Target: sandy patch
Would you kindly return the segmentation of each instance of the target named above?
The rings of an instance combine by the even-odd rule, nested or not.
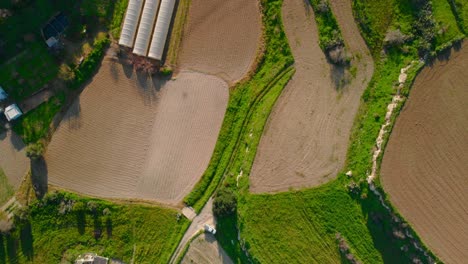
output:
[[[352,62],[357,68],[357,75],[351,82],[343,87],[338,87],[336,79],[343,75],[343,69],[337,69],[328,64],[324,54],[318,44],[318,34],[313,12],[307,1],[299,0],[285,0],[283,4],[283,20],[286,32],[295,60],[296,73],[283,91],[270,116],[260,143],[250,178],[252,192],[263,192],[282,191],[292,187],[307,187],[321,184],[333,178],[342,167],[344,163],[351,127],[359,105],[360,97],[372,74],[372,63],[365,45],[360,36],[352,16],[350,1],[339,7],[344,16],[337,21],[341,23],[354,24],[342,27],[344,37],[358,39],[350,41],[349,50],[354,54],[360,53],[362,58]]]
[[[25,152],[25,146],[20,137],[18,136],[10,130],[0,134],[0,168],[2,168],[8,179],[10,184],[16,189],[20,186],[21,181],[30,168],[30,160],[26,157]]]
[[[95,196],[115,198],[142,198],[176,205],[193,187],[204,171],[212,155],[227,104],[228,94],[227,83],[216,77],[187,71],[181,72],[176,80],[165,81],[148,79],[117,63],[104,61],[99,71],[78,99],[69,110],[53,137],[46,154],[49,183],[68,189]]]
[[[255,57],[261,35],[261,21],[258,3],[256,0],[231,0],[227,1],[215,0],[192,0],[186,27],[184,33],[182,44],[182,48],[178,63],[181,68],[194,70],[218,76],[231,83],[242,78],[248,71]]]
[[[183,264],[193,263],[204,264],[220,264],[224,263],[227,264],[233,263],[232,261],[213,235],[205,233],[201,235],[197,238],[191,243],[188,251],[184,257],[182,261]]]
[[[468,65],[468,44],[464,43],[461,52],[453,52],[449,60],[437,61],[434,65],[424,68],[416,79],[408,100],[397,120],[384,155],[381,171],[381,178],[384,188],[399,211],[412,225],[424,242],[446,263],[464,263],[468,257],[468,158],[466,150],[468,149],[468,76],[466,72]]]

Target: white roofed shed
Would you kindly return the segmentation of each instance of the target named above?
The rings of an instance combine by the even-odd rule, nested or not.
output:
[[[157,60],[161,60],[163,54],[166,41],[173,13],[176,0],[162,0],[161,3],[159,14],[156,21],[156,25],[154,29],[153,35],[148,56],[149,57]]]
[[[133,53],[142,56],[146,56],[147,54],[155,21],[159,5],[159,0],[146,0],[144,6],[143,11],[139,25],[137,34],[134,46]]]
[[[142,0],[130,0],[128,6],[123,25],[121,35],[119,40],[119,44],[125,46],[132,48],[134,44],[136,34],[144,1]]]
[[[22,114],[21,110],[19,108],[16,104],[13,104],[5,108],[5,112],[4,113],[8,121],[12,121],[18,119]]]

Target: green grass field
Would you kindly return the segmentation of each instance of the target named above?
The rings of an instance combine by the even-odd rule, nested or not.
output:
[[[451,3],[452,9],[457,18],[458,19],[460,28],[464,31],[465,34],[468,34],[468,3],[464,0],[447,0]]]
[[[447,2],[451,0],[433,0],[433,11],[434,17],[437,23],[437,33],[435,41],[436,43],[436,49],[443,46],[447,43],[451,43],[454,40],[462,38],[463,34],[458,27],[457,22],[453,13],[452,12],[449,2]]]
[[[28,48],[16,57],[0,65],[0,84],[14,100],[21,101],[42,88],[49,82],[56,77],[58,70],[58,66],[52,55],[47,50],[46,46],[42,43],[35,42],[28,46]]]
[[[123,205],[100,200],[81,197],[68,193],[59,192],[50,194],[41,201],[37,201],[31,205],[29,217],[25,220],[16,220],[17,229],[10,235],[0,235],[0,263],[73,263],[78,255],[88,252],[94,252],[104,256],[119,259],[127,263],[167,263],[189,223],[183,216],[178,220],[176,210],[140,205]]]
[[[65,99],[64,94],[60,94],[51,98],[47,101],[43,103],[33,110],[27,113],[19,120],[14,124],[13,129],[17,134],[21,136],[23,140],[26,144],[30,143],[34,143],[48,135],[49,130],[51,122],[55,115],[60,109]]]
[[[13,188],[9,183],[7,178],[2,169],[1,167],[0,170],[0,206],[4,204],[6,202],[13,196],[14,192]]]

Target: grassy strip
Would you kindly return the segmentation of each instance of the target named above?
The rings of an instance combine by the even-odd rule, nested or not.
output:
[[[4,204],[6,202],[13,196],[14,192],[13,187],[9,184],[8,179],[5,174],[1,167],[0,170],[0,206]]]
[[[193,206],[196,211],[200,211],[218,185],[221,179],[225,174],[227,166],[230,162],[246,119],[249,114],[250,109],[276,82],[282,74],[285,74],[284,70],[293,63],[293,58],[287,42],[286,35],[282,29],[281,12],[279,12],[282,2],[276,1],[263,0],[262,5],[265,9],[263,11],[263,18],[266,47],[263,59],[259,64],[259,68],[250,81],[244,82],[239,84],[230,91],[230,97],[224,120],[212,158],[208,167],[201,179],[196,185],[192,192],[184,198],[184,202],[189,205]],[[273,3],[266,8],[267,2]]]
[[[182,263],[183,260],[189,249],[192,242],[197,238],[204,233],[204,230],[200,230],[192,237],[189,240],[185,246],[180,253],[178,257],[175,261],[174,263],[178,264]]]
[[[315,20],[319,31],[319,44],[322,50],[326,52],[333,48],[337,46],[344,45],[344,41],[339,27],[336,19],[334,15],[331,10],[328,0],[309,0],[313,8],[315,16]]]
[[[179,51],[183,35],[184,29],[185,24],[187,19],[191,1],[189,0],[179,0],[175,18],[170,39],[169,47],[166,58],[166,63],[167,63],[173,66],[177,64],[178,52]]]
[[[457,20],[457,22],[461,30],[466,34],[468,34],[468,4],[466,1],[462,0],[448,0],[448,1]]]
[[[34,143],[47,136],[49,131],[50,125],[55,115],[61,108],[65,100],[65,95],[62,93],[51,98],[47,101],[43,103],[36,108],[27,113],[19,120],[13,125],[13,129],[23,140],[27,144]]]
[[[436,45],[435,51],[438,52],[445,49],[447,47],[452,46],[452,42],[462,39],[464,35],[458,27],[455,15],[452,12],[449,2],[446,0],[433,0],[433,11],[434,17],[437,22],[436,29],[437,34],[435,39]]]
[[[112,18],[109,24],[109,26],[110,34],[115,38],[119,38],[121,31],[122,24],[128,4],[128,0],[116,0],[114,4],[113,13]]]
[[[42,201],[35,201],[30,207],[30,215],[21,219],[17,218],[15,223],[17,227],[12,234],[0,236],[0,248],[6,248],[6,252],[0,250],[0,263],[25,263],[32,260],[36,263],[66,263],[73,262],[79,254],[87,252],[94,252],[104,256],[119,259],[130,264],[132,260],[136,263],[167,263],[189,222],[183,215],[178,221],[176,210],[138,205],[122,205],[100,200],[82,197],[68,193],[61,192],[48,194]]]

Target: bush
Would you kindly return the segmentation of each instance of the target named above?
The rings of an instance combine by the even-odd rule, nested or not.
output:
[[[44,144],[40,141],[38,142],[29,144],[26,149],[26,156],[30,158],[31,159],[36,159],[41,158],[45,150]]]
[[[350,59],[346,51],[345,47],[340,45],[341,46],[336,46],[336,47],[327,51],[327,54],[326,54],[330,61],[335,64],[342,65],[348,64],[350,61]]]
[[[384,42],[386,46],[399,46],[406,42],[406,40],[409,38],[398,29],[394,30],[389,30],[386,35],[384,39]]]
[[[172,74],[173,72],[172,68],[169,66],[165,66],[160,69],[160,73],[164,76],[168,76]]]
[[[8,234],[13,228],[14,227],[13,222],[12,222],[9,220],[0,220],[0,233],[3,234]]]
[[[213,212],[216,217],[221,217],[230,215],[236,212],[237,208],[237,200],[236,196],[233,192],[233,191],[229,189],[224,188],[219,190],[216,194],[214,198],[213,205]]]

